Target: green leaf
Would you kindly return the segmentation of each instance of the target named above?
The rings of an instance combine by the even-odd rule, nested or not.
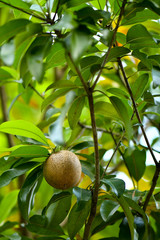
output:
[[[119,204],[116,204],[118,203],[110,200],[104,200],[102,204],[101,203],[100,212],[102,218],[105,222],[116,212],[119,207]]]
[[[49,156],[49,153],[47,149],[43,147],[34,145],[32,146],[24,146],[20,147],[12,152],[10,155],[10,156],[17,157],[32,158],[42,157],[46,157]]]
[[[77,61],[87,49],[88,49],[92,42],[92,39],[89,30],[85,27],[84,26],[80,28],[73,31],[72,34],[70,41],[70,46],[69,46],[73,60]]]
[[[111,104],[107,102],[99,101],[100,102],[96,102],[94,108],[96,114],[99,114],[109,118],[115,119],[119,120],[120,118],[115,109],[112,105],[113,104]]]
[[[12,20],[8,22],[2,26],[0,28],[0,45],[1,45],[8,40],[14,36],[22,31],[25,31],[25,27],[30,23],[30,21],[26,19],[14,19],[16,20]]]
[[[78,202],[83,201],[88,202],[91,198],[92,197],[91,192],[90,190],[84,189],[78,187],[74,187],[73,189],[73,193],[77,198],[77,202],[80,203]]]
[[[42,180],[42,166],[39,166],[33,170],[27,177],[19,193],[18,198],[18,202],[19,208],[24,219],[27,220],[28,220],[29,215],[31,210],[33,206],[32,206],[35,194],[38,190],[39,187]]]
[[[79,96],[81,97],[77,97],[72,104],[68,112],[68,121],[71,129],[74,129],[78,123],[79,119],[80,119],[81,113],[83,109],[85,101],[85,96]]]
[[[128,48],[122,47],[116,47],[112,48],[110,52],[108,57],[107,62],[117,59],[118,57],[122,57],[128,54],[130,51]]]
[[[133,49],[139,49],[147,47],[149,48],[153,47],[157,47],[157,46],[151,35],[143,25],[139,24],[133,26],[128,30],[126,38],[128,44],[130,44],[130,48]]]
[[[90,209],[90,201],[88,202],[86,202],[82,210],[77,211],[78,204],[76,203],[71,210],[70,214],[69,214],[67,227],[69,236],[72,240],[76,234],[82,227],[85,222],[85,221],[88,216]]]
[[[75,7],[84,3],[88,2],[88,0],[80,0],[82,1],[76,0],[68,0],[70,1],[66,0],[68,1],[65,0],[66,6],[68,8],[70,8]]]
[[[84,141],[82,142],[77,144],[72,147],[75,151],[85,149],[91,147],[92,147],[94,146],[94,142],[92,141]]]
[[[49,203],[51,205],[47,205],[47,210],[46,215],[48,219],[48,224],[47,226],[51,228],[61,223],[65,219],[69,212],[71,205],[71,199],[72,195],[68,193],[67,192],[66,196],[62,197],[62,194],[60,198],[54,201],[54,195],[51,199]]]
[[[131,118],[128,109],[122,100],[123,99],[118,98],[114,96],[113,96],[109,98],[111,99],[110,100],[117,112],[121,118],[125,125],[126,130],[129,140],[131,137],[133,132],[130,119]],[[129,104],[128,107],[130,107]]]
[[[142,96],[149,81],[149,75],[147,74],[142,74],[144,75],[140,75],[136,80],[132,86],[132,88],[131,86],[132,91],[135,101],[136,101]]]
[[[29,220],[29,222],[27,226],[27,229],[31,232],[33,232],[41,235],[52,236],[54,237],[58,235],[62,235],[64,234],[62,228],[57,224],[56,226],[48,227],[47,226],[47,217],[43,215],[44,216],[40,215],[33,215]]]
[[[54,92],[49,96],[45,99],[44,100],[42,103],[41,109],[44,110],[44,108],[48,106],[48,105],[52,103],[58,98],[65,95],[66,93],[72,90],[72,88],[66,88],[62,89],[59,89]]]
[[[134,50],[132,53],[133,56],[141,60],[141,63],[148,69],[146,70],[151,70],[152,69],[152,65],[150,60],[148,59],[146,54],[141,52],[138,50]]]
[[[10,192],[4,196],[0,203],[0,223],[2,223],[9,215],[14,206],[16,205],[17,201],[17,197],[19,190],[15,190]]]
[[[123,98],[121,97],[129,99],[129,97],[128,93],[123,90],[119,88],[110,88],[106,90],[108,91],[106,92],[108,92],[114,95]]]
[[[0,125],[0,132],[9,133],[9,134],[18,135],[26,137],[32,138],[37,141],[45,144],[48,145],[47,141],[44,135],[41,131],[40,129],[30,122],[22,120],[15,120],[13,121],[9,121],[5,122]]]
[[[46,54],[51,46],[52,41],[52,37],[48,36],[43,36],[45,37],[37,37],[31,45],[27,52],[26,59],[27,57],[27,62],[30,73],[34,76],[37,81],[41,83],[43,79],[45,70],[43,60],[46,55]]]
[[[53,83],[47,87],[46,91],[52,89],[52,88],[56,89],[63,88],[77,88],[80,86],[75,85],[72,81],[68,80],[61,80],[57,81]]]
[[[123,196],[119,197],[121,198],[117,198],[118,203],[119,203],[123,210],[125,214],[128,221],[128,223],[130,231],[131,236],[131,240],[138,240],[138,235],[134,227],[134,218],[127,202]]]
[[[112,191],[119,197],[124,193],[125,189],[125,182],[122,180],[117,178],[105,179],[105,177],[102,181],[102,183],[103,183],[108,186],[112,188]]]
[[[0,177],[0,187],[6,186],[7,185],[15,178],[22,175],[28,171],[29,170],[36,166],[38,164],[35,162],[27,162],[29,163],[25,163],[18,166],[19,167],[12,168],[2,173],[2,175]]]
[[[2,66],[0,69],[0,81],[2,81],[10,79],[14,79],[13,75],[8,71],[6,71],[6,68],[5,70]]]
[[[126,151],[124,158],[125,156],[125,162],[130,173],[136,181],[139,181],[142,177],[144,173],[146,165],[145,166],[146,158],[146,152],[143,148],[143,150],[135,149],[132,153],[128,155]]]
[[[67,191],[62,191],[64,192],[59,192],[54,194],[50,200],[45,208],[44,207],[43,214],[45,214],[50,205],[64,198],[71,196],[71,193]]]
[[[0,227],[0,233],[8,229],[10,229],[14,227],[14,226],[18,224],[18,222],[14,222],[8,221],[6,222],[2,225]]]
[[[66,60],[65,59],[65,50],[63,44],[60,42],[55,42],[51,48],[46,60],[46,69],[48,69],[52,67],[55,67],[65,64]]]

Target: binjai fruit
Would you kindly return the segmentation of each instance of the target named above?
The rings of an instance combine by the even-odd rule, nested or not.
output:
[[[57,189],[65,190],[75,186],[80,182],[82,169],[81,171],[81,166],[80,162],[78,158],[74,153],[67,150],[61,150],[61,151],[51,154],[44,164],[43,170],[43,174],[45,179],[48,183],[48,184]]]

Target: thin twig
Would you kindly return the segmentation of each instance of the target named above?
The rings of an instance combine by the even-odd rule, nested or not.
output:
[[[108,50],[106,54],[103,62],[96,78],[92,86],[92,90],[94,89],[102,73],[102,71],[107,61],[111,50],[115,40],[116,34],[118,30],[121,19],[123,15],[125,6],[127,2],[127,0],[124,0],[122,4],[121,10],[118,18],[116,26],[114,30],[113,34]]]
[[[12,5],[8,3],[4,2],[0,0],[1,4],[2,2],[3,4],[15,9],[20,11],[24,13],[34,17],[43,21],[46,21],[46,19],[37,15],[33,14],[34,13],[29,13],[29,12],[23,9]]]
[[[156,166],[158,163],[158,162],[153,152],[147,136],[142,123],[139,113],[137,108],[136,103],[134,99],[132,91],[129,83],[125,72],[121,61],[119,58],[118,61],[120,68],[122,72],[123,77],[125,81],[125,83],[131,98],[134,110],[137,117],[138,121],[140,124],[141,129],[147,145],[150,152],[152,156],[153,160]]]
[[[117,145],[116,146],[116,147],[109,161],[108,162],[106,167],[101,177],[101,179],[104,177],[110,164],[112,160],[120,145],[122,140],[123,136],[122,136]]]

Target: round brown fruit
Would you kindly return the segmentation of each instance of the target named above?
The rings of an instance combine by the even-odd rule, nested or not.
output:
[[[67,150],[62,150],[58,152],[51,154],[44,164],[43,173],[44,177],[48,183],[48,184],[57,189],[65,190],[66,189],[76,186],[79,182],[81,178],[81,166],[80,162],[78,158],[74,153]]]

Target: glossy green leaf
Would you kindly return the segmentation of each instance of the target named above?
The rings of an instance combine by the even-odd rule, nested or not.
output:
[[[12,191],[5,195],[2,199],[0,203],[0,223],[2,223],[9,215],[11,211],[15,206],[17,202],[17,197],[19,190],[15,190],[13,191]]]
[[[130,44],[130,48],[133,49],[140,49],[146,47],[157,47],[157,46],[151,35],[143,25],[139,24],[133,26],[128,30],[126,38],[128,44]]]
[[[119,203],[123,210],[126,216],[128,223],[130,231],[131,236],[131,240],[138,240],[138,235],[134,227],[134,218],[132,213],[130,209],[128,204],[123,196],[119,197],[121,198],[117,198],[118,203]]]
[[[91,201],[87,202],[86,203],[83,208],[84,209],[82,209],[78,211],[77,212],[77,207],[78,207],[77,203],[75,204],[71,210],[70,214],[69,214],[67,227],[69,236],[72,240],[76,234],[82,227],[85,222],[85,221],[88,216],[90,209],[90,202]]]
[[[50,205],[46,206],[48,207],[46,214],[46,215],[48,219],[48,224],[47,226],[52,228],[52,226],[55,226],[61,223],[65,219],[68,214],[71,207],[71,199],[72,195],[67,194],[67,196],[66,196],[62,198],[62,197],[58,200],[53,202],[53,196],[50,201]]]
[[[119,204],[116,204],[118,203],[110,200],[104,200],[102,204],[101,203],[100,212],[101,216],[104,221],[106,221],[116,212],[119,207]]]
[[[146,54],[141,52],[138,50],[134,50],[132,53],[133,56],[139,59],[140,59],[142,64],[146,66],[145,67],[148,69],[146,70],[151,70],[152,69],[152,65],[150,60],[148,59]]]
[[[71,128],[72,129],[74,129],[78,123],[80,116],[84,106],[85,101],[85,97],[83,96],[79,97],[77,97],[72,104],[68,112],[68,121]]]
[[[30,122],[23,120],[15,120],[13,121],[9,121],[5,122],[0,125],[0,132],[9,133],[9,134],[18,135],[30,138],[32,138],[37,141],[48,145],[47,141],[44,135],[41,131],[40,129]]]
[[[15,178],[22,175],[28,171],[29,170],[36,166],[38,164],[35,162],[27,162],[29,163],[25,163],[18,166],[19,167],[12,168],[2,173],[2,175],[0,177],[0,187],[6,186],[7,185]]]
[[[144,150],[135,149],[131,154],[127,154],[127,151],[125,154],[125,162],[130,173],[136,181],[139,181],[142,177],[144,173],[146,165],[145,166],[146,158],[146,151]]]
[[[63,235],[63,231],[61,227],[57,224],[56,226],[53,226],[49,228],[48,226],[47,228],[47,217],[43,215],[44,216],[40,215],[33,215],[29,220],[29,222],[27,226],[27,229],[31,232],[33,232],[41,235],[52,236],[54,237],[58,235]]]
[[[81,201],[85,201],[86,202],[90,200],[91,200],[92,194],[91,196],[91,191],[86,189],[83,189],[78,187],[74,187],[73,189],[73,193],[77,198],[77,202],[79,203]]]
[[[49,153],[47,149],[43,147],[34,145],[32,146],[24,146],[20,147],[17,149],[13,151],[12,152],[10,155],[10,156],[17,157],[32,158],[42,157],[46,157],[49,156]]]
[[[144,75],[140,75],[136,80],[132,86],[132,90],[135,101],[139,99],[143,94],[145,90],[149,80],[149,75],[147,74],[142,74]]]
[[[29,215],[31,210],[33,206],[32,206],[35,194],[38,190],[39,187],[42,180],[42,166],[39,166],[33,170],[27,177],[19,193],[18,198],[18,202],[19,208],[24,219],[28,220]]]
[[[123,90],[119,88],[111,88],[107,89],[107,91],[108,92],[114,95],[123,98],[121,97],[126,98],[128,99],[129,97],[128,93]]]
[[[76,0],[69,0],[65,1],[66,3],[66,7],[69,8],[75,7],[84,3],[88,2],[88,0],[80,0],[82,1]]]
[[[90,141],[84,141],[82,142],[77,144],[72,147],[75,151],[85,149],[91,147],[95,146],[94,145],[94,142]]]
[[[102,183],[103,183],[108,186],[111,187],[112,191],[119,197],[124,193],[125,189],[125,182],[122,180],[117,178],[105,179],[105,177],[102,181],[101,179]]]
[[[14,222],[8,221],[6,222],[2,225],[0,227],[0,233],[4,231],[12,228],[16,225],[18,224],[18,222]]]
[[[131,118],[130,114],[128,110],[130,106],[128,104],[128,109],[122,100],[121,99],[114,96],[113,96],[109,98],[111,99],[110,100],[117,112],[121,118],[125,125],[126,130],[129,140],[131,137],[133,132],[130,119],[131,119]]]
[[[0,45],[2,44],[14,36],[22,31],[25,31],[25,27],[30,23],[30,21],[26,19],[15,19],[13,20],[8,22],[0,27]]]
[[[111,104],[107,102],[100,101],[100,102],[95,103],[95,113],[98,114],[102,115],[106,117],[114,119],[119,120],[120,118],[115,109],[112,105],[113,104]]]
[[[114,60],[115,60],[120,57],[124,57],[123,56],[128,54],[130,51],[128,48],[122,47],[116,47],[112,48],[110,52],[108,57],[107,62]]]

